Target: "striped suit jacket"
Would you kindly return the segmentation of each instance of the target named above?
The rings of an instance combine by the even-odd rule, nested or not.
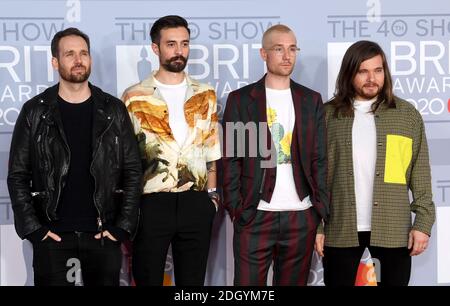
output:
[[[240,225],[245,225],[253,219],[260,199],[270,203],[276,180],[276,154],[267,122],[265,80],[265,75],[261,80],[230,93],[228,97],[223,119],[223,183],[224,205],[233,221]],[[323,102],[320,94],[291,80],[290,86],[292,94],[295,112],[295,121],[291,147],[291,154],[294,178],[296,189],[291,192],[298,192],[300,200],[309,195],[313,206],[321,218],[326,219],[328,212],[328,206],[329,198],[326,184],[327,172],[326,149],[326,134]],[[240,128],[232,129],[240,124],[246,127],[253,125],[257,132],[235,133]],[[267,165],[269,160],[275,160],[271,165]],[[239,151],[239,146],[244,149]]]

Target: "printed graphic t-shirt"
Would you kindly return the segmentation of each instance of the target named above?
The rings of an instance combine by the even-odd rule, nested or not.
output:
[[[291,91],[290,89],[278,90],[266,88],[266,104],[268,124],[277,153],[277,172],[275,188],[270,203],[261,200],[258,206],[258,210],[277,211],[284,211],[303,210],[312,206],[308,196],[301,201],[296,191],[291,158],[291,149],[292,137],[295,121],[295,113]]]

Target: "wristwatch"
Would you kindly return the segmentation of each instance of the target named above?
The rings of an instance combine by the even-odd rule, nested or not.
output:
[[[220,196],[218,192],[217,193],[216,188],[212,188],[208,189],[208,195],[212,201],[213,200],[215,200],[215,202],[213,201],[213,202],[216,206],[216,210],[218,210],[218,206],[220,202]]]

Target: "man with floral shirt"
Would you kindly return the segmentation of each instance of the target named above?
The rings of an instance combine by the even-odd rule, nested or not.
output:
[[[151,29],[152,49],[159,58],[160,68],[143,81],[127,89],[122,98],[128,109],[139,145],[144,171],[144,182],[139,229],[133,245],[133,274],[137,285],[162,285],[167,251],[171,243],[172,249],[176,284],[181,286],[192,285],[200,286],[204,284],[212,225],[217,208],[219,199],[216,190],[216,160],[221,158],[218,131],[217,104],[215,92],[211,86],[195,81],[184,72],[189,53],[190,30],[185,19],[178,16],[165,16],[156,21]]]

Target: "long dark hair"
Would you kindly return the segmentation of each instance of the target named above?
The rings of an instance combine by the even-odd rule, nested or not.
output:
[[[376,101],[372,106],[372,113],[377,110],[381,103],[385,103],[389,107],[395,107],[394,96],[392,86],[392,80],[385,54],[381,47],[376,42],[362,40],[357,42],[350,46],[344,55],[336,83],[336,88],[333,101],[332,102],[335,108],[334,116],[337,117],[340,113],[344,116],[353,116],[353,99],[356,94],[353,84],[353,80],[358,72],[361,63],[378,55],[382,57],[384,76],[384,85],[378,96]]]

